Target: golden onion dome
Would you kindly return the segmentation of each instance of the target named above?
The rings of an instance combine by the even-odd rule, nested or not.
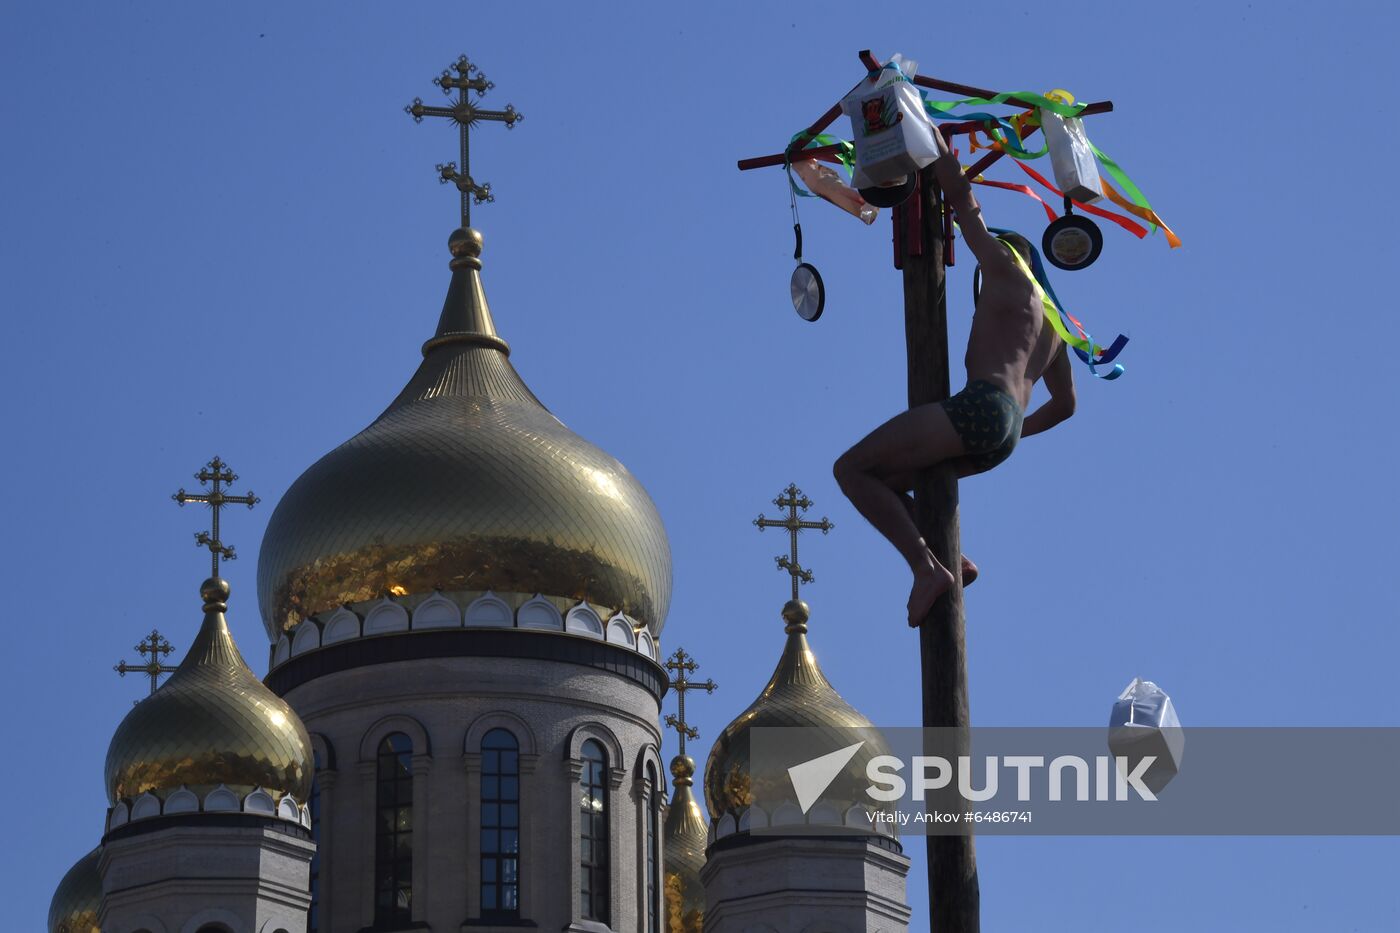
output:
[[[706,861],[707,822],[691,790],[696,767],[694,759],[687,755],[679,755],[670,764],[674,788],[664,827],[664,884],[667,933],[702,933],[705,905],[705,892],[699,875]]]
[[[48,933],[100,933],[98,918],[102,893],[101,880],[98,869],[101,847],[91,851],[70,868],[58,885],[52,898],[48,918]]]
[[[311,743],[304,725],[287,704],[264,686],[247,666],[231,637],[224,614],[230,587],[224,580],[215,578],[201,584],[205,616],[200,631],[177,670],[154,694],[139,703],[122,721],[111,740],[105,764],[105,783],[111,804],[151,791],[159,797],[184,785],[201,797],[222,783],[242,796],[257,786],[277,797],[289,793],[299,802],[307,799],[313,772]]]
[[[848,805],[867,802],[863,789],[867,786],[866,765],[870,758],[890,752],[870,721],[843,699],[823,674],[806,637],[810,609],[804,601],[792,599],[782,609],[788,641],[770,680],[755,701],[719,735],[709,755],[705,775],[705,796],[712,819],[728,813],[738,818],[755,799],[772,801],[791,796],[791,787],[786,774],[775,775],[773,786],[755,786],[751,773],[750,730],[757,728],[802,727],[829,733],[833,750],[852,743],[850,729],[869,730],[861,734],[865,743],[822,797]],[[821,737],[813,735],[814,748]]]
[[[293,484],[272,514],[261,548],[258,575],[263,620],[273,641],[307,616],[382,596],[490,590],[576,599],[626,614],[660,632],[668,608],[671,586],[670,548],[657,510],[643,487],[616,459],[569,430],[539,402],[509,363],[509,346],[497,334],[480,279],[481,234],[459,228],[450,239],[452,278],[435,337],[423,344],[423,362],[404,390],[369,427],[320,459]]]

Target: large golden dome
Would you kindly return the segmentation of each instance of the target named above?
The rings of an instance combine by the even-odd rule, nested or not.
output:
[[[110,803],[136,797],[148,790],[162,797],[184,784],[200,798],[222,783],[242,795],[259,786],[275,796],[290,794],[300,803],[308,798],[313,768],[310,740],[304,726],[289,706],[261,683],[244,662],[228,630],[225,617],[228,583],[212,578],[201,586],[205,613],[202,627],[179,667],[156,692],[133,708],[114,733],[106,758],[105,781]]]
[[[307,469],[282,498],[268,525],[259,557],[259,596],[265,625],[272,640],[307,616],[392,593],[401,595],[488,590],[588,600],[591,604],[627,614],[659,633],[668,608],[671,585],[670,548],[656,507],[642,486],[617,460],[569,430],[537,400],[508,361],[509,347],[496,333],[480,279],[480,233],[458,229],[450,240],[453,275],[436,335],[423,346],[424,360],[409,383],[378,420]]]
[[[830,734],[832,749],[851,744],[851,729],[860,729],[865,745],[823,795],[826,800],[838,800],[846,805],[869,802],[862,789],[869,785],[865,767],[872,757],[889,753],[888,747],[871,722],[840,696],[823,673],[805,638],[810,611],[806,603],[795,599],[782,608],[787,638],[784,651],[767,685],[753,703],[720,733],[707,760],[705,779],[706,800],[712,820],[728,814],[738,817],[755,799],[767,801],[781,800],[792,794],[786,773],[771,776],[772,786],[757,787],[751,773],[750,734],[754,728],[802,727]]]
[[[97,847],[91,851],[70,868],[58,885],[52,898],[48,918],[48,933],[100,933],[98,920],[102,891],[98,866],[101,848]]]
[[[695,760],[686,754],[673,759],[670,766],[674,788],[664,828],[664,877],[667,933],[702,933],[706,895],[699,875],[706,861],[707,823],[691,789],[696,768]]]

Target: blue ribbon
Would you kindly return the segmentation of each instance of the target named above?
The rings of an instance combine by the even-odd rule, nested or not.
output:
[[[1124,373],[1124,367],[1120,364],[1114,363],[1111,371],[1107,373],[1099,373],[1096,366],[1112,363],[1128,343],[1129,338],[1120,333],[1110,346],[1098,354],[1092,356],[1079,348],[1071,348],[1076,355],[1087,364],[1092,375],[1097,378],[1109,381],[1116,379]],[[1039,253],[1032,244],[1030,248],[1032,261],[1031,266],[1034,278],[1050,299],[1065,321],[1067,327],[1073,326],[1073,322],[1069,320],[1046,275]],[[988,227],[989,231],[996,235],[1016,232],[1008,229]],[[1086,338],[1091,345],[1098,345],[1086,331]]]

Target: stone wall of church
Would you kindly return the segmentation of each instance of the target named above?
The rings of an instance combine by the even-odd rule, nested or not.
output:
[[[849,837],[786,837],[736,834],[711,846],[701,877],[706,893],[704,933],[907,933],[911,914],[906,895],[906,879],[910,863],[897,844],[885,836]]]
[[[484,932],[519,928],[482,922],[481,853],[482,738],[494,728],[507,729],[520,747],[520,918],[546,929],[645,931],[646,892],[659,890],[660,874],[646,886],[645,819],[659,820],[659,795],[652,794],[644,778],[665,775],[656,751],[660,742],[658,696],[637,677],[603,668],[595,655],[592,664],[524,657],[446,656],[384,661],[324,672],[286,687],[284,696],[310,730],[322,768],[318,771],[319,825],[318,911],[320,931],[354,931],[375,926],[377,751],[387,736],[400,733],[412,743],[412,921],[439,930],[458,930],[465,921]],[[608,761],[608,821],[611,853],[607,926],[585,920],[580,903],[580,750],[589,738],[603,745]],[[572,636],[523,632],[518,638],[558,640],[568,650]],[[406,633],[363,640],[364,644],[426,637]]]
[[[199,814],[184,818],[157,817],[143,825],[129,825],[107,835],[98,867],[104,889],[98,924],[105,933],[189,933],[210,928],[239,933],[300,933],[306,931],[309,867],[314,849],[304,829],[245,814]]]

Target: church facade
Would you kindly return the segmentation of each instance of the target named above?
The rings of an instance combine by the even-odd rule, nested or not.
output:
[[[105,778],[110,803],[99,844],[64,877],[53,896],[49,933],[397,933],[401,931],[722,931],[726,933],[892,933],[908,928],[902,881],[908,866],[895,839],[869,832],[826,843],[761,834],[742,800],[720,793],[746,765],[736,727],[726,731],[706,768],[711,820],[690,791],[698,768],[687,756],[662,765],[661,704],[670,684],[660,645],[672,588],[669,541],[650,496],[620,462],[563,426],[520,380],[496,327],[481,280],[483,236],[464,224],[449,239],[451,277],[440,319],[404,389],[367,428],[312,464],[277,503],[259,552],[257,601],[269,640],[269,672],[257,679],[229,636],[225,613],[254,611],[215,574],[201,586],[203,620],[190,650],[170,679],[131,711],[112,738]],[[796,699],[812,722],[857,719],[822,675],[787,609],[790,641],[774,681],[741,721]]]

